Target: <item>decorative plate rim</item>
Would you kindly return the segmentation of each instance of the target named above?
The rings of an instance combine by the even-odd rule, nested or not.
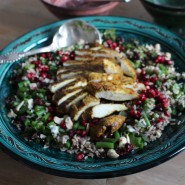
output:
[[[168,152],[152,160],[148,163],[143,163],[142,165],[134,166],[127,171],[127,168],[123,169],[120,168],[116,170],[114,169],[115,167],[110,170],[106,171],[99,171],[95,172],[87,171],[79,172],[75,172],[70,169],[68,171],[56,169],[46,166],[34,162],[26,156],[21,155],[12,150],[15,149],[14,141],[9,135],[3,135],[3,131],[1,130],[3,126],[0,125],[0,141],[3,141],[0,145],[2,149],[11,155],[15,158],[19,160],[21,159],[24,163],[50,174],[67,177],[74,178],[80,178],[84,179],[93,178],[99,178],[114,177],[119,176],[126,175],[142,171],[158,165],[159,164],[166,161],[179,153],[185,149],[185,137],[183,141],[179,142],[177,146],[173,146]],[[181,38],[176,34],[169,31],[161,27],[154,24],[139,20],[135,19],[121,17],[105,16],[98,16],[94,17],[93,17],[78,18],[76,19],[81,19],[93,23],[104,23],[104,30],[106,24],[110,26],[110,24],[117,24],[124,23],[131,24],[139,29],[143,27],[141,24],[145,24],[147,29],[151,29],[157,33],[161,36],[165,36],[167,32],[166,38],[173,38],[174,42],[180,47],[181,46],[182,51],[185,51],[185,40]],[[17,49],[17,44],[19,40],[23,39],[24,43],[26,38],[29,39],[32,34],[40,33],[39,31],[43,30],[47,31],[55,28],[66,21],[60,21],[50,24],[45,25],[31,31],[18,38],[5,47],[0,53],[0,54],[4,54],[11,50],[12,48]],[[122,159],[118,160],[113,160],[105,163],[108,167],[112,162],[117,168],[118,162],[122,162]],[[78,169],[86,163],[77,162],[76,169]],[[4,68],[12,66],[9,64],[4,64]],[[181,135],[185,133],[185,131],[182,131]],[[177,137],[178,140],[178,134],[172,138]],[[2,118],[0,114],[0,123]],[[0,86],[1,84],[1,78],[0,80]],[[8,144],[8,138],[10,139]],[[159,149],[160,151],[160,147],[156,147]],[[25,147],[28,148],[27,144]],[[153,32],[151,31],[150,35]],[[11,143],[9,142],[13,142],[13,144]],[[164,35],[163,30],[165,33]],[[4,145],[3,143],[4,140]],[[20,149],[21,151],[21,146]],[[37,156],[38,158],[38,153]]]

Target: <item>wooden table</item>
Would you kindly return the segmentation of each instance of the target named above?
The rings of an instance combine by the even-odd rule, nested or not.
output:
[[[107,179],[95,180],[80,180],[63,178],[45,174],[39,171],[30,168],[16,161],[0,150],[0,185],[88,185],[154,185],[158,184],[163,185],[185,185],[185,152],[182,153],[165,163],[161,165],[145,171],[132,175],[122,177]],[[0,0],[0,49],[19,36],[35,28],[52,22],[57,21],[57,18],[50,14],[41,3],[37,0]],[[122,15],[128,17],[133,17],[139,19],[146,20],[152,22],[153,20],[144,9],[138,0],[134,0],[129,4],[123,4],[116,8],[110,15]]]

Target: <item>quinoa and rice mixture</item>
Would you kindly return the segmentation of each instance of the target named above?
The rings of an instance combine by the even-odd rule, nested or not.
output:
[[[146,89],[141,91],[138,99],[124,103],[129,109],[118,113],[127,117],[126,121],[120,129],[113,134],[104,136],[105,142],[99,141],[94,141],[89,134],[89,130],[92,124],[98,124],[99,119],[72,121],[71,117],[67,115],[62,117],[56,114],[55,107],[52,102],[52,94],[47,87],[57,80],[56,75],[57,69],[66,61],[75,59],[75,49],[83,48],[87,48],[89,45],[78,45],[64,50],[59,50],[54,53],[43,53],[28,58],[15,69],[10,80],[10,84],[14,90],[6,99],[6,104],[9,110],[8,117],[10,117],[13,125],[15,125],[24,139],[29,142],[34,141],[41,144],[44,148],[53,147],[75,155],[78,161],[84,159],[96,157],[105,158],[105,157],[116,158],[123,156],[137,149],[143,149],[148,143],[160,138],[164,129],[168,125],[181,124],[173,116],[180,116],[182,111],[185,107],[185,86],[184,81],[185,77],[185,73],[180,74],[175,70],[173,58],[170,53],[162,51],[160,44],[153,45],[149,44],[141,45],[138,41],[134,40],[125,41],[119,36],[115,38],[114,31],[108,30],[102,33],[104,42],[103,43],[104,46],[120,52],[120,54],[130,60],[137,73],[137,78],[139,82],[144,83]]]

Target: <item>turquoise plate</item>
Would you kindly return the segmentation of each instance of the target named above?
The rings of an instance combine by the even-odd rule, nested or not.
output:
[[[10,120],[7,116],[7,110],[5,107],[4,99],[11,90],[8,81],[10,75],[16,63],[12,64],[5,64],[0,66],[0,138],[1,148],[17,159],[22,161],[31,166],[51,174],[67,177],[78,178],[102,178],[120,176],[126,175],[145,170],[152,167],[160,164],[176,155],[185,148],[185,116],[184,111],[181,117],[177,118],[183,123],[172,127],[170,126],[166,128],[161,138],[147,146],[143,151],[137,152],[116,160],[108,159],[96,159],[79,162],[75,161],[75,156],[50,149],[44,149],[39,145],[26,143],[18,134],[15,128],[11,127]],[[179,71],[185,71],[185,41],[177,35],[162,28],[155,25],[137,20],[119,17],[87,17],[81,18],[100,29],[116,29],[117,34],[124,34],[125,39],[134,38],[138,39],[142,43],[153,43],[151,44],[160,43],[162,46],[163,50],[167,50],[173,53],[176,64]],[[11,43],[7,47],[2,50],[0,54],[5,54],[11,51],[25,51],[46,45],[50,42],[52,36],[59,26],[66,21],[61,21],[38,28],[22,36]]]

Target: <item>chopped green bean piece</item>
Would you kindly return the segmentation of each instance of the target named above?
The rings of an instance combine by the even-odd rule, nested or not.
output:
[[[114,149],[114,143],[110,142],[96,142],[96,146],[97,148],[101,148]]]

